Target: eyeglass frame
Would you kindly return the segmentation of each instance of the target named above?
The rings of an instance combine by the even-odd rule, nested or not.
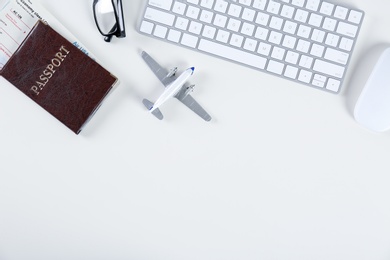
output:
[[[122,0],[111,0],[113,6],[115,17],[116,22],[113,27],[110,31],[109,33],[103,33],[100,27],[99,26],[96,15],[96,5],[100,0],[94,0],[93,5],[93,11],[95,23],[100,33],[104,36],[104,40],[109,43],[114,35],[118,38],[122,38],[126,37],[125,27],[124,20],[123,9]],[[115,1],[117,1],[117,4],[115,4]]]

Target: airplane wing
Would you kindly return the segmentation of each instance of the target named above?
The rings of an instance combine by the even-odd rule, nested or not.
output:
[[[181,94],[174,96],[185,105],[202,118],[206,121],[210,121],[211,120],[211,116],[198,104],[192,96],[188,95],[179,95]]]
[[[142,57],[149,67],[163,84],[165,87],[178,78],[174,75],[170,75],[168,71],[160,66],[150,55],[143,51],[142,53]],[[184,85],[182,89],[175,97],[194,112],[206,121],[211,121],[211,116],[195,101],[193,97],[185,93],[186,88]]]
[[[165,87],[175,80],[177,78],[174,75],[170,77],[168,77],[169,73],[166,69],[162,68],[149,54],[144,51],[142,53],[142,57],[149,67],[154,73],[157,77],[162,83]]]

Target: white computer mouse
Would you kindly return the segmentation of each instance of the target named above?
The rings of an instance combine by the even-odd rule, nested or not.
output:
[[[354,110],[354,115],[355,119],[358,123],[371,130],[378,132],[382,132],[390,129],[390,46],[381,53],[369,76],[357,101]]]

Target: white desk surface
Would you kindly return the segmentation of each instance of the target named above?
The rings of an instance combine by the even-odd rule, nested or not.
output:
[[[361,128],[354,120],[348,104],[349,92],[355,87],[349,84],[366,53],[378,43],[390,43],[390,35],[388,31],[390,2],[381,0],[345,0],[346,3],[365,10],[366,17],[347,78],[347,84],[339,95],[333,95],[140,35],[134,30],[142,0],[124,1],[127,38],[105,43],[95,27],[92,12],[92,1],[66,0],[40,0],[43,4],[94,53],[103,64],[119,77],[121,83],[81,134],[77,136],[10,85],[1,80],[0,95],[0,260],[29,259],[171,259],[249,260],[267,259],[290,260],[317,259],[390,260],[390,133],[376,134]],[[158,81],[139,56],[140,49],[146,50],[164,66],[186,68],[193,65],[198,69],[191,80],[197,87],[193,95],[214,118],[207,124],[174,99],[162,108],[166,120],[159,121],[149,114],[140,102],[136,95],[153,97],[162,90]]]

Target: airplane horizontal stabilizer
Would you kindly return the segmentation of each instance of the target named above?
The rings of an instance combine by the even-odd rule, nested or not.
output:
[[[164,119],[163,118],[163,115],[159,109],[157,107],[156,109],[152,111],[152,114],[157,118],[160,120]]]
[[[143,103],[148,110],[151,110],[154,104],[155,103],[153,103],[150,101],[146,99],[143,99],[142,103]]]
[[[155,109],[151,112],[154,116],[160,120],[164,119],[163,118],[163,116],[161,112],[157,107],[156,109]],[[154,107],[152,106],[155,104],[150,101],[146,99],[143,99],[142,103],[143,103],[148,110],[150,110]]]

